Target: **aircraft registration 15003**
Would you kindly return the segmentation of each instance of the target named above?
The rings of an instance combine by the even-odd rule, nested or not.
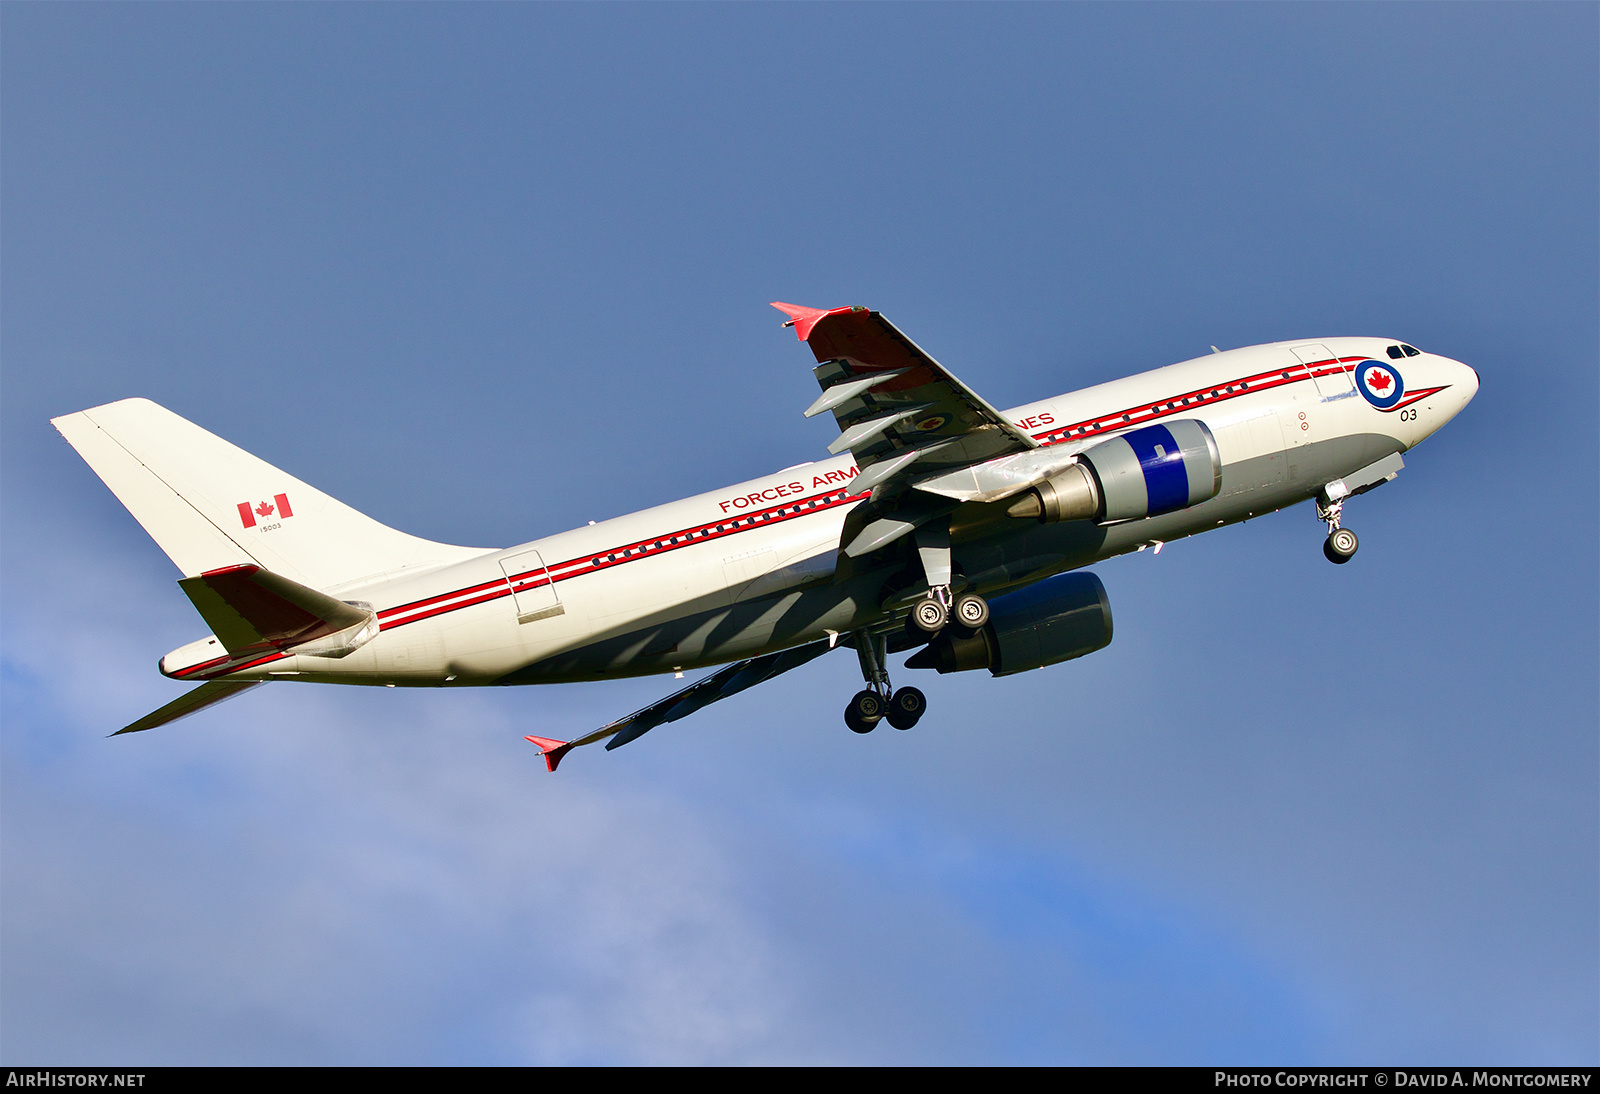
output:
[[[1083,566],[1314,499],[1330,562],[1348,562],[1358,539],[1342,522],[1346,501],[1395,478],[1407,452],[1463,409],[1479,388],[1471,367],[1389,338],[1353,337],[1290,341],[1224,351],[1002,412],[960,382],[878,313],[857,306],[825,310],[775,303],[814,355],[821,394],[805,414],[832,413],[840,429],[827,460],[502,550],[434,543],[388,528],[146,399],[127,399],[54,419],[57,428],[183,572],[179,583],[213,633],[162,657],[163,674],[198,686],[119,732],[148,730],[270,681],[450,687],[594,680],[722,666],[671,696],[573,740],[530,735],[552,772],[570,748],[603,740],[610,749],[843,645],[856,651],[865,685],[844,710],[849,729],[911,728],[926,710],[920,689],[890,686],[889,656],[912,649],[905,668],[1015,674],[1100,650],[1112,640],[1111,607],[1101,582]]]

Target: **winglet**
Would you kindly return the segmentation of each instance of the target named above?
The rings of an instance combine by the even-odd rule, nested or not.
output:
[[[829,315],[868,310],[860,307],[846,307],[831,309],[818,309],[780,302],[772,302],[771,305],[792,318],[783,326],[793,326],[800,341],[807,341],[814,326],[823,318]]]
[[[562,757],[573,747],[571,743],[529,735],[523,738],[539,747],[546,761],[548,772],[555,772]]]

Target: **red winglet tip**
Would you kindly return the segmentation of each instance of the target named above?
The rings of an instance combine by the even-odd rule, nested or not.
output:
[[[541,748],[541,754],[545,758],[548,772],[555,772],[560,761],[572,746],[567,742],[539,737],[530,735],[523,738]]]
[[[772,302],[771,305],[791,317],[790,325],[794,326],[799,340],[804,341],[808,340],[811,330],[820,319],[830,312],[826,309],[819,309],[779,302]]]

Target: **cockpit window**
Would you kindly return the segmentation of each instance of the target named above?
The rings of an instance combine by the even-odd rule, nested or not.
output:
[[[1387,355],[1392,359],[1399,359],[1403,357],[1403,351],[1399,345],[1391,345],[1386,348]]]
[[[1410,345],[1402,344],[1401,348],[1408,357],[1420,355],[1420,351]]]

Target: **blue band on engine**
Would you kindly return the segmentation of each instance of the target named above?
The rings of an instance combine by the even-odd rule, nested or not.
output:
[[[1181,450],[1168,429],[1161,425],[1153,425],[1124,434],[1123,438],[1132,448],[1139,461],[1144,476],[1148,497],[1148,515],[1157,515],[1186,507],[1189,503],[1189,482]]]

